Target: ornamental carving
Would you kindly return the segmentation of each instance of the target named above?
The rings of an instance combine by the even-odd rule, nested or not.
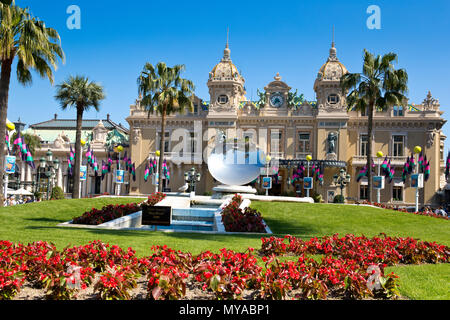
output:
[[[439,102],[438,100],[433,98],[430,91],[428,91],[427,97],[423,100],[422,104],[423,106],[423,110],[434,110],[438,108],[439,106]]]
[[[133,144],[137,144],[140,138],[141,131],[139,130],[141,129],[135,128],[133,130]]]
[[[437,131],[433,130],[431,131],[427,131],[427,140],[426,142],[427,148],[431,148],[433,146],[434,142],[434,140],[436,132]]]

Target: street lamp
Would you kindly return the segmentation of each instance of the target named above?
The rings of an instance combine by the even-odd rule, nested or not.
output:
[[[342,168],[339,173],[340,174],[336,174],[333,176],[333,180],[335,185],[340,187],[341,191],[341,196],[343,196],[343,190],[346,185],[351,182],[351,176]]]
[[[307,163],[307,177],[309,177],[309,164],[312,159],[312,156],[311,155],[307,155],[306,157]],[[309,190],[311,189],[306,189],[307,195],[308,198],[309,196]]]
[[[53,185],[53,180],[59,168],[60,162],[58,159],[53,160],[53,154],[49,148],[46,154],[46,158],[42,157],[40,159],[40,167],[42,167],[45,175],[47,178],[47,200],[49,200],[50,193],[50,189]]]
[[[269,175],[269,169],[271,158],[270,154],[269,156],[268,154],[266,157],[266,177],[270,176]],[[267,187],[266,192],[266,196],[268,196],[269,189]]]
[[[381,164],[381,159],[384,155],[382,151],[378,151],[376,155],[376,156],[378,159],[378,176],[380,176],[381,172],[380,168]],[[381,189],[379,188],[377,188],[377,203],[379,203],[381,202],[380,197]]]
[[[414,150],[415,156],[416,172],[416,173],[418,176],[415,195],[415,212],[418,212],[419,210],[419,187],[421,187],[419,181],[419,168],[418,161],[417,157],[420,152],[421,154],[422,148],[419,146],[415,146]]]
[[[16,122],[13,122],[15,126],[16,131],[17,133],[21,133],[23,130],[26,124],[22,122],[21,123],[20,116]]]
[[[201,175],[198,171],[197,173],[194,167],[184,173],[185,181],[189,184],[190,192],[194,192],[195,194],[195,188],[196,182],[200,182],[201,176]]]

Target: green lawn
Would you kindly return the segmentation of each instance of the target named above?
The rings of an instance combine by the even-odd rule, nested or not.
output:
[[[222,235],[187,233],[174,233],[139,231],[123,231],[84,229],[57,227],[59,223],[67,221],[93,207],[100,208],[106,204],[142,201],[142,199],[130,198],[96,198],[79,200],[60,200],[28,204],[12,207],[0,208],[0,239],[26,243],[40,240],[54,243],[59,249],[69,245],[81,245],[93,240],[100,240],[126,248],[133,247],[139,256],[148,254],[152,245],[167,245],[172,248],[190,252],[195,254],[205,250],[217,251],[225,247],[239,252],[250,247],[257,249],[261,246],[260,235]],[[305,239],[338,233],[342,235],[349,233],[357,235],[375,236],[382,232],[391,236],[414,237],[422,240],[433,241],[450,246],[450,222],[441,219],[391,211],[377,208],[324,204],[310,204],[263,202],[252,202],[252,207],[261,211],[265,220],[275,235],[291,234]],[[408,298],[417,299],[450,299],[450,287],[449,282],[450,264],[443,265],[403,266],[389,268],[400,276],[401,293]]]

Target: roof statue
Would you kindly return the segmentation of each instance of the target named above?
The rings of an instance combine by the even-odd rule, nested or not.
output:
[[[305,102],[304,95],[302,94],[298,95],[298,91],[296,88],[295,92],[288,92],[288,100],[287,102],[289,107],[295,110],[299,109],[304,102]]]
[[[116,129],[115,129],[108,132],[105,145],[108,150],[113,150],[114,146],[121,145],[128,145],[128,138]]]

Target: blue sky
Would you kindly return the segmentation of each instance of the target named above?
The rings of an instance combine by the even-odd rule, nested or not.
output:
[[[210,71],[222,56],[226,40],[226,31],[229,26],[231,58],[246,80],[247,98],[257,99],[256,90],[264,87],[279,72],[283,80],[310,100],[314,100],[313,83],[318,70],[327,58],[332,36],[331,27],[335,25],[335,39],[338,57],[350,72],[361,72],[363,48],[378,55],[393,51],[398,54],[398,67],[406,68],[409,75],[409,98],[412,103],[421,103],[429,90],[439,100],[446,119],[450,113],[450,69],[448,60],[450,49],[450,0],[418,1],[389,0],[291,1],[165,1],[143,0],[131,1],[120,7],[119,1],[93,0],[16,0],[16,4],[29,7],[31,12],[59,32],[67,61],[55,73],[55,84],[59,83],[71,75],[79,74],[101,83],[105,88],[107,99],[103,101],[100,112],[87,112],[85,118],[105,118],[108,112],[114,121],[128,125],[125,120],[129,113],[129,107],[137,97],[136,80],[146,61],[154,64],[161,60],[170,65],[186,64],[185,77],[194,81],[197,96],[209,101],[206,83]],[[56,112],[60,118],[75,118],[75,111],[62,111],[54,99],[55,87],[35,74],[33,85],[25,88],[18,84],[14,75],[11,83],[8,118],[15,122],[19,116],[23,122],[30,124],[51,119]],[[65,12],[70,5],[78,5],[81,10],[81,30],[68,30],[66,22],[70,15]],[[378,5],[381,11],[381,29],[368,29],[366,22],[370,15],[366,11],[370,5]],[[450,125],[446,124],[443,130],[450,140]]]

